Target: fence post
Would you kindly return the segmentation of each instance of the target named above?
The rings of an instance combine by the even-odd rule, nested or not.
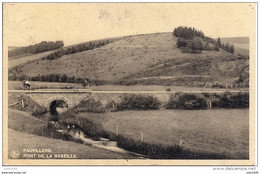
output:
[[[180,138],[180,144],[179,145],[181,149],[182,146],[182,140]]]
[[[141,134],[141,141],[142,143],[144,139],[143,132]]]
[[[118,130],[118,126],[117,124],[116,131],[116,135],[118,135],[119,129]]]
[[[24,107],[24,102],[22,98],[22,110]]]
[[[210,99],[208,103],[208,108],[212,108],[212,103]]]

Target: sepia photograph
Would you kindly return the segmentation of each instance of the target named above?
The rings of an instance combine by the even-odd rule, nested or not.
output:
[[[256,118],[255,103],[256,97],[255,84],[256,61],[256,3],[85,3],[18,3],[4,2],[3,7],[3,126],[3,165],[10,165],[214,165],[255,165],[255,146]]]

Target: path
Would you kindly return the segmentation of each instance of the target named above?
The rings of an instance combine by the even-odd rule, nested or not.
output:
[[[249,90],[245,89],[230,90],[225,89],[213,90],[204,89],[206,90],[189,90],[167,91],[96,91],[85,89],[78,89],[64,90],[56,89],[58,90],[52,89],[48,90],[8,90],[8,92],[13,93],[103,93],[110,94],[108,93],[115,94],[121,94],[119,93],[126,94],[169,94],[178,92],[189,93],[223,93],[227,91],[230,92],[238,93],[241,92],[249,92]]]

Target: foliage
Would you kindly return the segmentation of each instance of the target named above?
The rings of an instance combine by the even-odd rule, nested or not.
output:
[[[207,108],[207,104],[206,100],[193,94],[178,94],[174,95],[171,95],[169,100],[166,106],[166,109],[181,109],[190,110],[203,109]]]
[[[33,116],[40,116],[47,113],[47,109],[45,107],[35,106],[32,113]]]
[[[193,50],[212,50],[208,48],[208,43],[210,43],[214,45],[214,49],[215,51],[219,51],[219,48],[221,48],[228,52],[232,53],[233,55],[235,50],[233,45],[228,43],[228,41],[226,44],[222,44],[220,38],[217,39],[217,42],[215,39],[205,36],[203,32],[200,30],[195,29],[195,28],[179,26],[180,27],[175,28],[173,32],[173,35],[177,37],[178,37],[177,44],[176,44],[178,48],[181,47],[187,47],[194,51],[193,52],[186,50],[188,49],[182,51],[186,53],[197,53],[197,52]],[[196,41],[195,37],[198,37],[202,39],[206,42],[207,42],[207,46],[203,48],[201,41]]]
[[[38,74],[37,76],[33,76],[29,77],[25,75],[21,72],[21,67],[16,67],[10,70],[9,71],[8,76],[8,80],[12,81],[16,81],[17,80],[22,81],[26,79],[33,81],[52,82],[56,82],[73,83],[77,83],[82,84],[82,86],[89,84],[92,84],[97,86],[100,85],[110,84],[113,83],[105,80],[96,80],[85,78],[77,77],[77,78],[74,76],[70,77],[65,74],[61,75],[62,74],[54,74],[42,75]]]
[[[96,101],[92,99],[87,99],[89,100],[85,100],[83,101],[78,105],[74,108],[74,110],[76,113],[83,112],[88,112],[99,113],[103,113],[105,112],[105,108],[101,103],[100,101]]]
[[[203,48],[203,47],[202,43],[200,39],[194,39],[190,41],[187,45],[187,46],[193,50],[202,50]]]
[[[161,102],[156,98],[152,96],[148,96],[134,95],[126,95],[125,97],[124,95],[122,102],[120,103],[116,106],[117,110],[132,110],[130,109],[137,110],[157,110],[161,104]]]
[[[248,108],[249,106],[249,93],[239,93],[236,95],[231,95],[231,94],[227,92],[223,95],[225,96],[218,96],[217,99],[212,102],[212,107],[219,108]]]
[[[102,124],[99,124],[89,119],[80,117],[76,117],[72,115],[69,117],[65,117],[61,116],[58,123],[63,126],[66,127],[68,126],[66,125],[73,125],[78,128],[79,128],[89,137],[99,137],[103,136],[104,132],[104,129]]]
[[[176,28],[175,28],[173,32],[173,35],[177,37],[181,37],[185,39],[193,39],[195,35],[196,36],[204,38],[205,37],[203,32],[201,31],[199,31],[194,28],[189,27],[189,28],[185,26],[186,27],[180,26]]]
[[[64,55],[74,54],[76,53],[85,51],[94,49],[105,45],[111,42],[111,41],[108,40],[106,41],[101,42],[101,41],[97,43],[92,43],[92,42],[81,44],[75,46],[69,47],[65,49],[61,49],[54,52],[45,57],[41,58],[44,59],[52,60],[62,57]]]
[[[52,138],[59,139],[66,141],[73,141],[74,139],[71,135],[62,133],[61,132],[57,132],[56,128],[54,128],[49,122],[46,127],[46,125],[40,127],[35,130],[33,130],[33,134],[35,134],[39,136],[43,136]]]
[[[176,42],[177,48],[183,47],[186,47],[187,45],[187,41],[184,39],[179,37],[177,40],[177,44]]]
[[[167,88],[166,91],[171,91],[171,88]]]
[[[11,50],[8,51],[8,57],[11,57],[23,54],[27,54],[30,53],[34,54],[43,52],[57,49],[63,47],[64,45],[63,41],[58,41],[54,42],[50,41],[49,42],[45,41],[43,41],[37,44],[31,45],[26,47],[22,47]]]

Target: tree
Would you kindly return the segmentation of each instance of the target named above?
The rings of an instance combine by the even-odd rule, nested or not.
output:
[[[63,82],[67,82],[68,78],[66,74],[63,74],[62,78],[61,76],[61,81]]]
[[[233,55],[235,50],[233,45],[231,45],[230,51]]]
[[[220,49],[222,47],[220,38],[218,36],[217,45]]]

